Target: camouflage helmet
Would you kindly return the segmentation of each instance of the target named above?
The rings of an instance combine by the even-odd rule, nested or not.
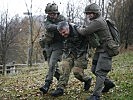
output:
[[[45,12],[46,14],[51,13],[60,13],[58,12],[58,8],[57,4],[53,3],[48,3],[45,9]]]
[[[97,4],[93,3],[85,7],[85,9],[84,13],[91,12],[99,14],[101,14],[101,9]]]

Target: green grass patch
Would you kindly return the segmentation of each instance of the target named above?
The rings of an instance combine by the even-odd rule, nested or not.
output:
[[[48,93],[44,95],[39,91],[39,87],[43,85],[45,76],[46,76],[47,70],[48,67],[43,65],[42,66],[36,67],[26,67],[21,69],[18,73],[14,75],[0,76],[0,96],[1,100],[45,100],[85,100],[93,91],[95,83],[95,77],[90,71],[90,66],[86,71],[85,70],[86,74],[93,76],[93,81],[92,86],[89,91],[85,92],[83,89],[83,85],[81,82],[74,78],[74,77],[71,73],[71,75],[68,86],[66,87],[64,95],[56,98],[55,97],[51,97],[50,94],[55,89],[57,84],[57,80],[54,78],[53,84],[52,84],[50,89]],[[116,87],[111,90],[111,91],[107,93],[102,95],[102,100],[132,100],[133,96],[133,52],[125,52],[113,58],[113,66],[112,70],[109,74],[108,76],[113,80],[116,85]]]

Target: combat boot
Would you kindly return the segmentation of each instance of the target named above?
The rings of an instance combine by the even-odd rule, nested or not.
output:
[[[116,86],[115,85],[112,81],[108,80],[110,79],[105,79],[104,83],[105,87],[103,88],[102,93],[110,92],[109,91],[110,89]]]
[[[88,89],[92,86],[91,85],[92,78],[89,78],[88,80],[84,82],[84,89],[85,91],[90,90]]]
[[[60,88],[57,88],[52,94],[51,92],[51,96],[57,97],[58,96],[62,96],[64,93],[64,89]]]
[[[60,77],[59,69],[56,69],[54,76],[58,81]]]
[[[92,95],[85,100],[100,100],[100,96],[94,95]]]
[[[43,94],[46,94],[48,92],[51,82],[45,82],[45,84],[40,88],[39,88],[41,92],[42,90]]]

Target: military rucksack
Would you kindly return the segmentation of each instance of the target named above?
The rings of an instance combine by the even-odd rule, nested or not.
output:
[[[108,26],[113,39],[119,46],[120,44],[120,34],[117,28],[111,21],[107,20],[106,21]]]
[[[109,40],[104,43],[104,46],[103,46],[108,53],[110,57],[111,56],[112,57],[118,55],[119,54],[120,40],[120,34],[117,28],[111,21],[107,20],[106,21],[110,31],[110,33],[112,37],[113,38]],[[96,47],[100,46],[100,40],[97,34],[93,33],[94,34],[89,35],[88,39],[89,37],[89,43],[90,47],[94,48],[98,48]]]
[[[110,33],[112,37],[112,39],[107,41],[106,42],[104,47],[107,52],[108,52],[109,56],[113,57],[114,56],[118,55],[119,54],[120,40],[120,34],[117,28],[111,21],[107,20],[106,21],[110,31]]]

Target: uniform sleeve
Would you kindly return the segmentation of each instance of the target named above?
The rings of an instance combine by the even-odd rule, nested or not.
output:
[[[47,31],[53,31],[57,30],[57,25],[56,24],[52,24],[48,21],[45,22],[45,27]]]
[[[94,21],[90,22],[90,24],[87,24],[89,25],[84,28],[78,28],[78,32],[82,35],[87,35],[92,34],[98,31],[103,29],[103,25],[98,21],[96,20],[92,20]]]
[[[44,24],[45,22],[45,27],[48,32],[52,32],[50,31],[54,32],[52,31],[57,31],[57,26],[58,22],[65,21],[66,20],[64,16],[60,15],[59,15],[56,21],[54,22],[56,23],[52,23],[48,20],[45,21]]]
[[[59,22],[62,21],[66,21],[66,19],[63,15],[59,15]]]

